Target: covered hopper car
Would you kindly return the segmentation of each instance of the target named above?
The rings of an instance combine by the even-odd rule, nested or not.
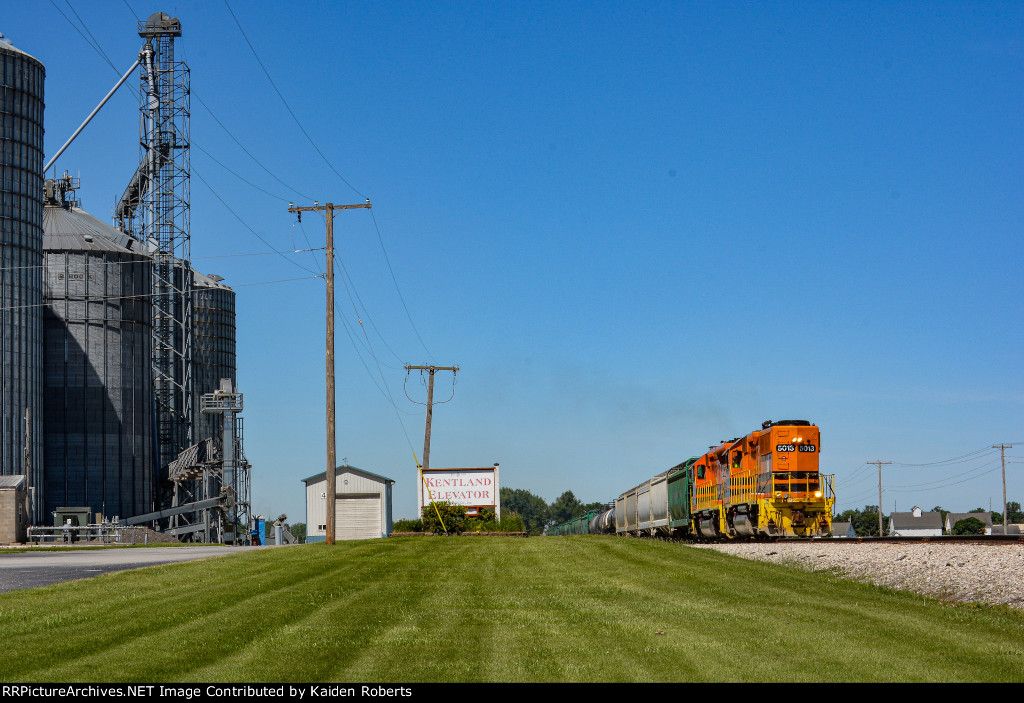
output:
[[[831,517],[834,504],[834,475],[819,473],[820,429],[806,420],[764,421],[761,429],[711,447],[707,453],[687,460],[623,493],[603,511],[594,511],[547,529],[547,535],[616,533],[620,535],[677,537],[704,540],[768,537],[808,537],[828,535],[831,531]]]

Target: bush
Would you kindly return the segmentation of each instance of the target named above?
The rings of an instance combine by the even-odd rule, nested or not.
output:
[[[459,534],[465,530],[467,519],[465,507],[444,501],[438,501],[424,506],[422,510],[422,523],[424,531],[432,532],[436,534],[444,534],[446,530],[450,534]],[[437,518],[440,513],[440,520]]]
[[[420,532],[424,531],[423,525],[423,521],[418,519],[400,519],[393,524],[393,532]]]
[[[952,530],[952,535],[967,535],[984,534],[985,527],[985,523],[976,518],[970,517],[957,521]]]
[[[403,520],[396,523],[393,531],[413,531],[399,528],[402,525],[415,523],[420,531],[432,532],[436,534],[444,534],[445,530],[438,519],[438,511],[449,534],[460,534],[464,532],[526,532],[523,518],[517,512],[509,512],[498,521],[492,509],[482,508],[477,516],[467,516],[465,507],[441,501],[424,507],[422,520],[413,521]]]
[[[514,511],[506,515],[503,515],[500,521],[492,520],[483,523],[482,531],[491,532],[525,532],[526,530],[523,518]]]
[[[467,516],[464,529],[465,532],[492,532],[499,531],[494,510],[487,508],[480,508],[476,516]]]

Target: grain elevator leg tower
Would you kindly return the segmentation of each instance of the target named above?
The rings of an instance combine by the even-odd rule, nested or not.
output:
[[[222,414],[224,419],[221,451],[220,492],[225,513],[222,541],[227,544],[239,542],[249,543],[250,501],[249,496],[251,481],[248,463],[245,459],[242,447],[241,418],[236,416],[243,410],[243,396],[233,387],[230,379],[222,379],[220,390],[201,396],[201,412],[209,414]]]
[[[192,443],[193,407],[192,353],[193,347],[192,271],[190,265],[190,73],[184,62],[174,60],[174,38],[181,36],[180,20],[157,12],[139,24],[138,33],[145,41],[140,57],[140,164],[114,211],[118,227],[150,246],[153,258],[153,368],[158,464],[162,479],[169,464]]]
[[[171,486],[171,505],[154,512],[135,516],[122,521],[127,525],[155,524],[168,519],[170,524],[162,531],[184,541],[203,542],[223,542],[227,544],[250,544],[252,523],[251,508],[251,466],[244,453],[244,437],[242,417],[243,399],[230,378],[220,379],[219,388],[212,393],[203,394],[200,399],[201,413],[221,417],[221,438],[210,437],[186,449],[170,464],[168,473]]]

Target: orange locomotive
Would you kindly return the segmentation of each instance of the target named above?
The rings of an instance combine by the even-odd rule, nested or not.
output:
[[[804,419],[762,423],[762,429],[711,448],[693,463],[692,519],[691,534],[704,539],[769,536],[825,536],[831,531],[831,515],[834,504],[833,475],[819,474],[820,433],[818,427]]]

